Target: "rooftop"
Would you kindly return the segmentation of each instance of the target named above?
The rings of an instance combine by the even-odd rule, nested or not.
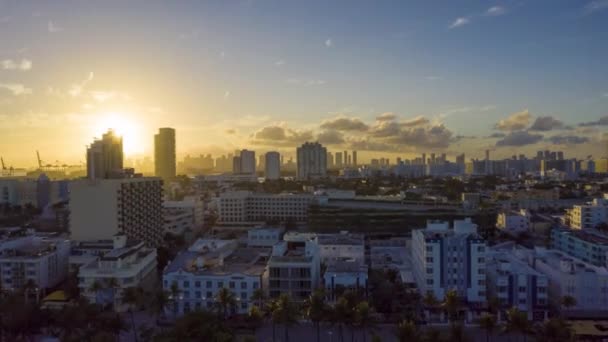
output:
[[[180,271],[191,273],[198,275],[225,275],[237,273],[248,275],[263,275],[270,255],[270,248],[249,248],[240,248],[235,250],[226,257],[222,258],[206,259],[202,258],[201,253],[189,250],[179,253],[173,261],[164,269],[164,274],[172,273]]]
[[[364,245],[364,234],[357,234],[345,232],[342,232],[338,234],[317,234],[319,245]]]
[[[592,243],[597,244],[608,245],[608,236],[605,235],[599,232],[588,230],[579,230],[561,229],[557,231],[562,234],[566,234],[571,235],[581,240]]]

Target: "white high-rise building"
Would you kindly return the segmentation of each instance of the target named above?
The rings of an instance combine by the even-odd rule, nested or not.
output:
[[[477,233],[477,225],[467,218],[466,220],[455,220],[453,229],[449,228],[449,222],[428,221],[426,229],[414,230],[412,234],[412,260],[415,280],[419,289],[423,295],[428,292],[432,292],[440,301],[444,298],[447,291],[455,290],[461,298],[465,299],[469,302],[480,303],[486,301],[486,286],[485,263],[486,244],[482,237]]]
[[[327,149],[318,143],[314,143],[306,142],[297,149],[297,179],[307,179],[325,177],[327,172]]]
[[[94,240],[111,239],[115,234],[123,233],[130,239],[145,242],[149,245],[156,246],[162,242],[163,230],[162,179],[153,177],[134,177],[132,178],[100,179],[86,179],[75,181],[70,184],[70,228],[72,240]]]
[[[272,151],[265,154],[265,160],[264,164],[265,168],[265,178],[271,180],[275,180],[280,178],[280,153]]]
[[[256,170],[256,162],[255,153],[254,151],[250,151],[245,149],[240,151],[240,173],[247,174],[255,174]]]

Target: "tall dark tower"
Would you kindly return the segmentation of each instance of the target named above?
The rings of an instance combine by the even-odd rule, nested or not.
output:
[[[173,179],[176,175],[176,150],[175,129],[171,128],[160,128],[158,133],[154,137],[155,156],[154,160],[155,164],[155,175],[164,179]]]
[[[94,141],[87,149],[87,176],[91,179],[104,179],[111,178],[115,175],[121,173],[123,169],[123,144],[122,137],[116,135],[113,130],[109,130],[107,133],[103,134],[102,139]]]

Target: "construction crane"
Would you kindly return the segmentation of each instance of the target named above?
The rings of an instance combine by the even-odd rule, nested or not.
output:
[[[0,157],[0,159],[2,166],[2,170],[6,170],[7,169],[4,162],[3,157]]]
[[[37,150],[36,150],[38,165],[41,170],[43,168],[42,161],[40,157],[39,151]]]

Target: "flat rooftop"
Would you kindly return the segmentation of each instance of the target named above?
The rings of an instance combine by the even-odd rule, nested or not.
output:
[[[197,265],[197,259],[202,256],[199,252],[187,251],[179,253],[173,261],[164,269],[164,274],[176,272],[180,270],[198,275],[220,276],[238,273],[242,274],[255,276],[262,275],[265,270],[267,262],[269,259],[271,250],[268,248],[240,248],[235,250],[221,261],[218,259],[207,260],[204,265]]]

